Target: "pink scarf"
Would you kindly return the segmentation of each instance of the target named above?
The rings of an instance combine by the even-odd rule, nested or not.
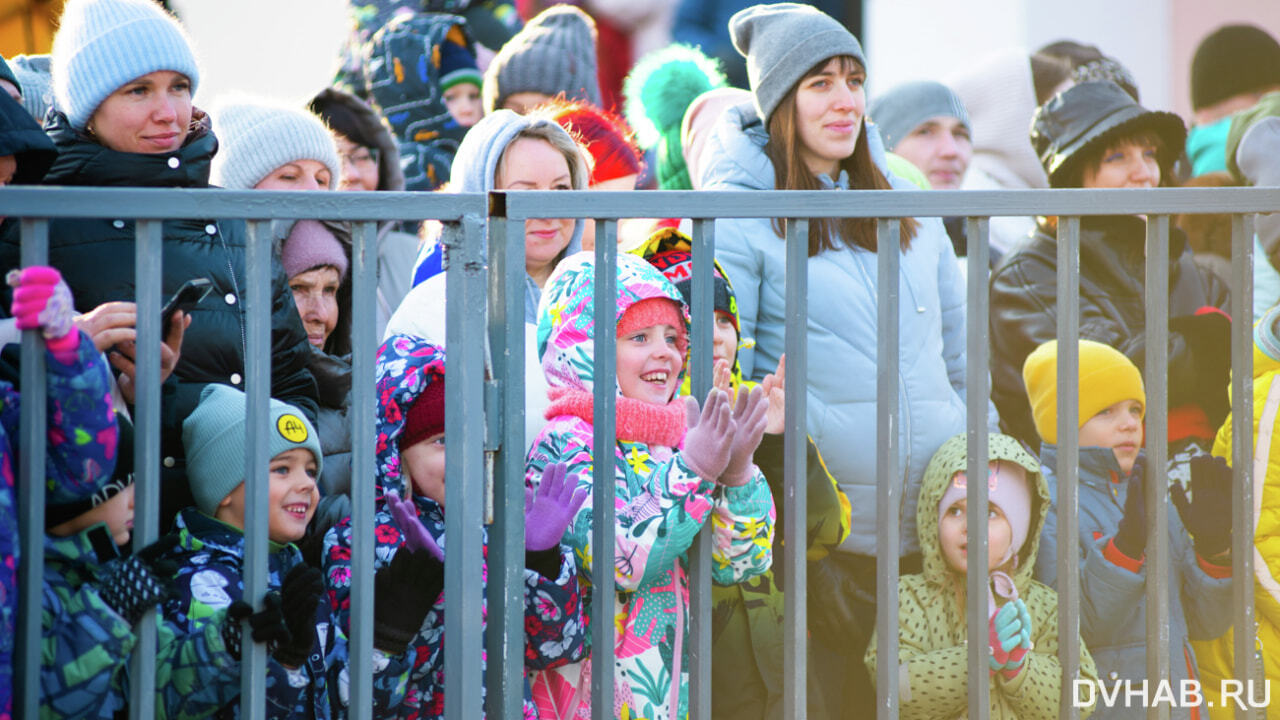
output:
[[[616,398],[616,436],[620,441],[642,442],[648,445],[679,447],[684,437],[686,429],[686,418],[683,398],[678,398],[665,405],[657,405],[644,401],[620,396]],[[561,387],[555,387],[548,390],[552,403],[544,413],[548,420],[565,415],[575,416],[589,423],[593,422],[593,393]]]

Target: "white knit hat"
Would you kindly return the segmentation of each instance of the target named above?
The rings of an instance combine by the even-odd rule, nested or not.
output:
[[[52,47],[52,84],[59,109],[65,112],[73,127],[83,129],[101,103],[120,86],[155,71],[174,71],[187,76],[194,94],[199,80],[199,72],[190,41],[176,19],[150,0],[67,0]]]
[[[301,109],[275,105],[255,100],[237,100],[220,104],[211,114],[214,132],[219,141],[219,149],[212,161],[211,184],[230,189],[251,189],[276,169],[288,163],[300,160],[316,160],[330,169],[329,189],[336,189],[342,173],[342,166],[332,134],[318,117]]]

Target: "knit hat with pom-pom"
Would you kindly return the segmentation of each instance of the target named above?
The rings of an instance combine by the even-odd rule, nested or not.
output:
[[[626,97],[625,114],[632,127],[636,128],[641,147],[647,150],[657,145],[658,159],[656,174],[660,189],[693,189],[681,144],[681,128],[685,113],[694,99],[708,91],[727,86],[727,80],[718,63],[694,47],[676,44],[646,55],[633,69],[625,81],[624,92]]]

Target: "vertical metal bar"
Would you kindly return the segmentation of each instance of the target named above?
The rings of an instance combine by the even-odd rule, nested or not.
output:
[[[479,217],[465,216],[461,223],[446,223],[444,235],[450,258],[446,272],[446,485],[445,638],[445,716],[450,720],[473,720],[481,716],[483,691],[482,597],[483,491],[485,466],[484,445],[485,421],[482,413],[473,411],[483,405],[484,343],[473,340],[484,336],[484,315],[474,311],[483,305],[487,288]]]
[[[713,522],[709,514],[707,521],[694,539],[689,556],[690,609],[689,668],[690,675],[689,712],[691,717],[702,718],[711,716],[711,677],[712,655],[711,628],[712,601],[711,592]],[[710,389],[713,362],[712,351],[712,330],[714,326],[713,273],[714,243],[714,221],[696,221],[693,238],[693,268],[691,308],[692,326],[693,394],[701,403]],[[677,676],[672,682],[681,682]]]
[[[807,274],[809,221],[805,219],[787,220],[785,299],[786,326],[784,342],[790,368],[785,379],[784,489],[785,499],[784,522],[785,552],[783,640],[784,645],[783,720],[801,720],[807,716],[807,452]]]
[[[135,430],[134,440],[135,512],[132,542],[135,552],[156,541],[159,535],[160,387],[161,302],[163,230],[161,220],[145,220],[137,222],[135,245],[135,296],[137,319],[135,404],[134,408]],[[137,641],[131,660],[129,709],[132,719],[155,717],[156,612],[150,607],[135,626]]]
[[[1237,319],[1232,325],[1232,465],[1235,475],[1235,490],[1232,503],[1232,567],[1234,644],[1233,651],[1235,677],[1246,681],[1248,697],[1265,689],[1257,642],[1254,595],[1254,470],[1253,345],[1252,323],[1240,320],[1252,317],[1254,265],[1253,216],[1232,215],[1232,277],[1231,316]],[[1251,702],[1245,709],[1236,706],[1236,718],[1251,720],[1259,715]]]
[[[525,321],[524,292],[525,272],[524,221],[509,221],[492,211],[500,203],[495,195],[487,224],[490,272],[488,286],[488,337],[494,379],[501,383],[499,404],[502,434],[495,464],[496,486],[494,523],[489,534],[488,630],[486,715],[492,719],[519,720],[522,711],[524,652],[524,628],[523,573],[525,564],[524,489],[526,439],[525,434]]]
[[[614,626],[615,578],[614,573],[616,472],[614,454],[616,445],[615,422],[617,270],[617,244],[606,239],[616,236],[616,220],[605,220],[596,226],[604,229],[603,238],[595,246],[594,355],[593,491],[591,499],[593,510],[591,582],[593,586],[591,624],[592,670],[592,718],[614,717]]]
[[[17,639],[14,658],[15,686],[14,717],[39,718],[41,663],[33,660],[42,657],[42,601],[45,524],[45,469],[47,426],[46,397],[46,350],[39,330],[25,330],[22,337],[20,374],[21,382],[19,475],[17,496],[22,554],[17,569],[19,589]],[[46,265],[48,256],[48,220],[23,218],[21,222],[21,266]]]
[[[375,336],[375,313],[378,260],[377,223],[364,221],[354,228],[352,254],[352,373],[351,390],[352,464],[351,493],[352,507],[351,608],[349,613],[350,707],[352,717],[361,717],[373,711],[373,664],[374,558],[375,492],[373,470],[375,464],[372,429],[375,425],[374,368],[378,340]]]
[[[967,535],[968,561],[966,577],[967,634],[968,640],[969,718],[986,718],[990,712],[989,664],[987,656],[989,651],[987,590],[989,541],[987,508],[988,504],[988,446],[987,407],[989,394],[988,343],[988,295],[989,219],[973,217],[966,220],[968,243],[966,372],[967,424]]]
[[[271,248],[270,225],[269,221],[249,221],[246,251],[246,286],[242,309],[246,314],[247,336],[245,366],[245,386],[247,397],[245,476],[245,517],[244,598],[260,610],[263,597],[269,588],[268,567],[269,438],[265,432],[268,422],[268,400],[271,388]],[[244,626],[241,671],[241,716],[247,720],[264,720],[266,708],[266,687],[267,657],[265,644],[254,642],[247,618]]]
[[[1058,658],[1062,670],[1059,717],[1063,720],[1073,720],[1081,714],[1074,700],[1074,680],[1078,677],[1081,646],[1079,633],[1080,603],[1078,497],[1078,438],[1079,280],[1080,276],[1079,249],[1080,218],[1059,217],[1057,241],[1057,306],[1058,310],[1057,423],[1058,450],[1057,459],[1057,574],[1060,612],[1058,618],[1059,650]]]
[[[1167,492],[1168,426],[1168,380],[1169,217],[1165,215],[1150,215],[1146,223],[1145,342],[1146,436],[1146,476],[1144,484],[1147,517],[1146,572],[1146,594],[1147,678],[1152,684],[1170,679],[1169,591],[1170,571]],[[1146,714],[1151,720],[1166,719],[1171,715],[1168,703],[1152,703]]]
[[[877,720],[892,720],[897,717],[900,706],[899,690],[898,597],[899,565],[903,481],[900,457],[899,367],[900,221],[896,219],[877,219],[878,288],[877,409],[877,516],[880,522],[877,547],[877,578],[876,625],[882,632],[877,632]]]

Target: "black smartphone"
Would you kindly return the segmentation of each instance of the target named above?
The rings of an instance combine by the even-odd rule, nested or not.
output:
[[[203,300],[212,291],[213,283],[206,277],[197,277],[186,281],[168,300],[162,309],[162,332],[167,336],[174,313],[179,310],[186,312]]]

